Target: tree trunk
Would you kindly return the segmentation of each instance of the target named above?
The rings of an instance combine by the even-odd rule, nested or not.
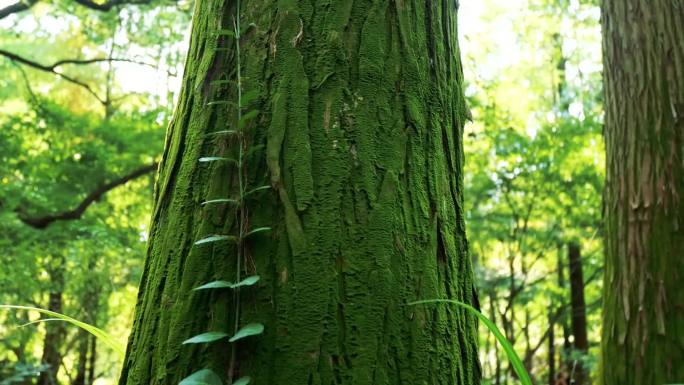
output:
[[[684,382],[684,293],[681,284],[684,274],[684,207],[684,6],[681,1],[661,0],[603,0],[602,15],[604,45],[605,133],[607,152],[607,174],[605,200],[606,267],[605,271],[602,352],[602,382],[607,385],[656,384]]]
[[[59,350],[62,344],[65,332],[64,325],[60,322],[47,322],[45,325],[45,334],[43,342],[43,350],[41,363],[49,365],[48,369],[41,372],[38,381],[38,385],[57,385],[57,376],[62,360],[62,356]],[[65,259],[61,256],[57,256],[53,258],[48,258],[45,268],[49,275],[50,281],[50,290],[48,296],[48,300],[47,309],[54,312],[62,313],[63,301],[64,279],[64,269]]]
[[[120,385],[174,385],[194,371],[208,366],[224,378],[251,375],[253,384],[479,384],[480,373],[476,345],[477,319],[457,308],[441,305],[406,306],[415,299],[455,298],[478,306],[465,236],[462,189],[462,132],[465,110],[456,26],[456,1],[331,1],[253,0],[242,8],[241,66],[245,92],[256,91],[259,116],[245,126],[252,152],[246,158],[245,180],[252,188],[268,183],[273,189],[256,194],[247,202],[250,229],[268,226],[273,230],[250,237],[241,275],[261,275],[258,285],[240,290],[240,325],[256,322],[266,325],[263,335],[237,341],[235,357],[226,339],[209,345],[180,345],[184,340],[209,330],[231,330],[237,302],[230,291],[191,290],[215,279],[231,280],[236,274],[236,247],[227,242],[193,246],[193,242],[213,234],[234,234],[239,225],[233,205],[199,205],[205,200],[235,196],[240,178],[231,162],[199,163],[200,156],[231,156],[239,145],[223,136],[209,134],[236,128],[225,123],[236,121],[235,107],[209,104],[213,100],[237,100],[235,90],[216,86],[236,79],[237,52],[231,39],[216,32],[232,27],[235,1],[201,0],[196,5],[191,42],[179,104],[169,130],[158,183],[148,251],[131,338]],[[227,373],[231,361],[236,360],[235,373]]]
[[[79,331],[78,351],[78,355],[76,369],[76,375],[71,383],[73,385],[86,385],[87,366],[88,360],[88,342],[90,338],[90,334],[84,331]]]
[[[551,307],[550,305],[548,316],[549,327],[548,346],[547,364],[548,366],[548,377],[547,381],[549,385],[555,385],[556,374],[555,347],[555,324],[553,310],[554,306],[553,302]]]
[[[583,354],[587,354],[589,346],[587,331],[586,308],[584,294],[584,282],[581,257],[580,246],[575,243],[569,243],[568,247],[569,271],[571,291],[571,320],[573,336],[573,348]],[[581,362],[575,363],[574,379],[574,383],[578,385],[582,385],[587,383],[587,374],[583,367]]]
[[[559,243],[557,251],[558,286],[563,294],[560,305],[561,309],[560,312],[559,321],[563,334],[563,346],[559,353],[557,381],[555,382],[567,383],[566,375],[568,366],[568,357],[570,353],[571,346],[570,337],[571,333],[568,324],[566,307],[567,305],[567,287],[566,283],[564,257],[563,255],[564,247]]]

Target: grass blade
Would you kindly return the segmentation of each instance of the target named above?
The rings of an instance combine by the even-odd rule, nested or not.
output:
[[[494,335],[503,348],[517,375],[523,385],[533,385],[530,377],[521,360],[510,343],[496,325],[480,312],[470,305],[456,300],[440,299],[435,299],[433,300],[425,300],[410,302],[408,305],[444,303],[452,304],[462,308],[477,316]]]
[[[26,306],[8,305],[0,305],[0,309],[11,309],[18,310],[35,311],[48,316],[67,322],[88,332],[97,338],[101,342],[108,346],[123,358],[125,355],[125,347],[117,342],[108,334],[105,331],[94,326],[77,320],[68,316],[59,313],[44,309]]]

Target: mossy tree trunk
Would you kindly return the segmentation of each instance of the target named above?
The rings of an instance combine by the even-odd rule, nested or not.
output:
[[[245,92],[257,91],[259,116],[247,125],[249,147],[254,149],[246,159],[247,181],[253,187],[266,184],[273,187],[247,201],[251,229],[269,225],[273,230],[250,238],[242,275],[260,274],[259,284],[241,290],[241,325],[257,321],[265,325],[265,334],[237,342],[235,378],[248,374],[255,385],[369,384],[479,384],[480,373],[476,343],[476,318],[459,309],[445,306],[406,306],[415,299],[452,298],[477,304],[463,218],[462,133],[465,113],[454,1],[251,0],[242,5],[241,53]],[[236,109],[222,105],[207,105],[213,100],[235,100],[235,89],[214,86],[236,78],[236,52],[232,38],[217,35],[218,29],[232,29],[235,1],[201,0],[197,1],[184,83],[163,155],[150,234],[149,249],[132,332],[120,385],[176,384],[193,371],[207,367],[227,378],[232,346],[225,340],[208,345],[180,345],[185,339],[209,330],[229,330],[236,306],[230,291],[191,291],[195,287],[217,279],[231,280],[235,273],[236,248],[227,243],[192,245],[206,235],[235,233],[236,215],[231,206],[201,205],[204,200],[234,195],[238,184],[235,167],[227,163],[200,164],[202,156],[230,156],[237,144],[210,133],[233,128],[225,123],[235,121]]]
[[[602,383],[628,385],[684,383],[684,291],[681,286],[684,272],[684,2],[669,0],[604,0],[602,6],[605,77],[605,132],[607,148],[607,175],[605,199],[606,247],[606,266],[604,284],[604,319],[602,345]]]

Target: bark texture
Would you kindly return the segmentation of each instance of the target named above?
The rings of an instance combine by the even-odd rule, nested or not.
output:
[[[671,0],[604,0],[602,6],[603,15],[605,92],[607,161],[607,175],[605,199],[606,247],[606,268],[604,282],[604,320],[602,344],[602,383],[628,385],[684,383],[684,291],[681,286],[684,275],[684,147],[684,2]]]
[[[250,147],[256,148],[247,159],[248,181],[254,187],[268,183],[272,188],[249,201],[251,227],[271,226],[274,230],[251,238],[243,274],[260,274],[258,286],[241,290],[242,323],[259,322],[265,325],[264,335],[237,342],[238,376],[250,375],[254,385],[377,384],[478,384],[480,375],[476,344],[476,318],[460,310],[443,306],[405,306],[408,301],[429,298],[454,298],[477,305],[463,219],[462,134],[465,110],[456,26],[457,1],[252,0],[243,5],[244,35],[241,40],[246,92],[257,91],[258,118],[248,124]],[[236,100],[233,87],[215,87],[216,81],[236,79],[234,42],[215,33],[232,26],[235,2],[220,0],[200,0],[196,4],[191,43],[179,104],[168,134],[157,188],[148,255],[131,338],[120,385],[174,385],[194,370],[209,367],[225,377],[231,350],[227,340],[209,345],[181,346],[185,339],[209,330],[227,330],[235,308],[231,292],[191,290],[214,279],[230,280],[235,274],[235,247],[226,244],[192,245],[206,235],[235,233],[235,210],[228,206],[200,206],[201,201],[234,195],[238,178],[231,164],[200,164],[201,156],[231,156],[237,144],[208,133],[234,128],[226,125],[236,119],[234,108],[206,104],[216,99]]]

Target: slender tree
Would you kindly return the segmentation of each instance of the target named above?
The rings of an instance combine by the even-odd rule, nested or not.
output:
[[[684,275],[684,48],[684,5],[681,1],[661,0],[603,0],[602,15],[604,46],[605,108],[605,133],[607,149],[607,175],[605,196],[606,264],[604,284],[604,319],[602,345],[602,383],[607,385],[658,384],[684,382],[684,293],[681,286]]]
[[[158,183],[147,258],[134,323],[120,385],[175,384],[199,369],[210,368],[226,382],[249,375],[253,384],[478,384],[480,375],[476,346],[476,319],[461,310],[444,306],[406,306],[418,298],[454,298],[478,305],[465,240],[462,191],[462,130],[466,114],[456,26],[457,1],[252,0],[240,7],[236,1],[202,0],[196,3],[190,48],[179,103],[169,131]],[[262,334],[230,343],[226,338],[211,344],[181,345],[184,340],[207,331],[232,331],[237,313],[239,326],[257,322],[265,326]],[[233,290],[195,290],[199,286],[218,279],[229,280],[245,275],[261,277],[256,285]],[[234,245],[225,234],[241,234],[270,227]],[[271,186],[242,199],[243,186],[256,187]],[[227,242],[195,243],[214,233]],[[250,99],[253,114],[242,115],[244,99]],[[224,204],[200,204],[206,200],[223,199]]]

